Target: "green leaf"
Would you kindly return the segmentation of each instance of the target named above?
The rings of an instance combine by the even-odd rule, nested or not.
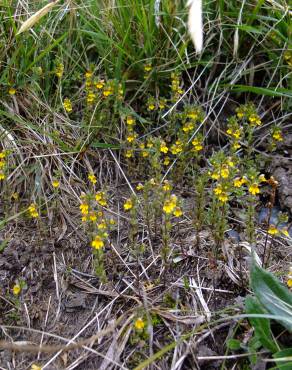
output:
[[[292,348],[288,348],[278,352],[273,355],[274,358],[282,361],[274,361],[277,363],[277,367],[274,369],[285,370],[291,370],[292,368]]]
[[[241,347],[241,342],[239,340],[235,339],[232,338],[227,341],[227,347],[231,350],[239,350]]]
[[[290,331],[292,331],[292,295],[290,291],[284,286],[270,273],[266,271],[254,263],[251,270],[251,286],[256,296],[263,307],[270,313],[283,318],[283,320],[276,320],[279,322],[286,328]]]
[[[292,96],[292,90],[287,89],[283,88],[276,88],[278,87],[272,88],[268,88],[252,86],[244,85],[232,85],[231,87],[230,85],[231,91],[240,92],[250,92],[255,94],[268,96],[277,97],[287,97],[291,98]]]
[[[270,320],[263,318],[249,318],[250,322],[254,328],[256,337],[261,343],[262,345],[273,353],[278,351],[278,347],[273,339],[270,327]],[[248,296],[245,301],[246,310],[248,314],[264,314],[265,312],[260,304],[254,297]]]

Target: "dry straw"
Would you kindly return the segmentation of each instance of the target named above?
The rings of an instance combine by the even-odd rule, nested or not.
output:
[[[55,1],[49,3],[35,13],[24,22],[17,33],[17,35],[18,35],[30,29],[44,16],[59,2],[59,0],[55,0]]]
[[[189,8],[188,27],[190,35],[195,47],[197,53],[201,53],[203,46],[203,27],[202,6],[202,0],[189,0],[187,4]]]

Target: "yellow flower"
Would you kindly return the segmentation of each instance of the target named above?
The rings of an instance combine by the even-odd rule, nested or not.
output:
[[[138,191],[142,190],[144,188],[143,184],[139,183],[136,188]]]
[[[268,232],[268,234],[272,235],[276,235],[280,232],[279,231],[276,227],[276,226],[271,224],[269,227]]]
[[[36,364],[32,364],[31,369],[29,370],[42,370],[42,367]]]
[[[166,154],[168,151],[169,150],[168,147],[167,147],[165,142],[163,140],[160,145],[160,151]]]
[[[105,220],[102,220],[101,223],[99,223],[97,227],[98,227],[99,230],[105,230],[107,227]]]
[[[148,110],[153,111],[155,109],[155,105],[153,103],[149,103],[151,104],[148,104]]]
[[[129,143],[132,143],[135,139],[137,136],[137,135],[133,133],[129,135],[128,135],[126,139]]]
[[[202,150],[203,148],[203,147],[199,139],[195,138],[192,142],[192,146],[193,145],[195,150],[198,151]]]
[[[183,213],[180,207],[176,207],[173,212],[173,213],[175,217],[179,217],[182,216]]]
[[[16,89],[12,87],[11,88],[10,87],[8,91],[9,95],[15,95],[16,93]]]
[[[264,174],[260,174],[259,178],[259,182],[265,182],[268,180],[266,179]]]
[[[223,192],[219,194],[218,197],[219,200],[224,203],[228,201],[228,195],[224,192]]]
[[[159,109],[161,109],[161,110],[165,108],[166,106],[166,99],[165,98],[161,98],[159,101]]]
[[[106,88],[103,92],[103,94],[106,98],[107,97],[113,94],[113,89],[110,87]]]
[[[91,246],[95,249],[97,250],[101,249],[104,245],[104,241],[102,239],[98,234],[91,243]]]
[[[134,125],[135,121],[135,119],[133,117],[129,116],[126,118],[126,121],[127,125],[131,126]]]
[[[93,184],[96,184],[97,182],[96,176],[92,173],[88,175],[88,177],[89,181]]]
[[[55,179],[55,180],[52,181],[52,185],[54,188],[58,188],[60,186],[60,182],[59,181]]]
[[[143,330],[143,329],[145,326],[145,324],[142,318],[140,317],[136,319],[134,324],[135,328],[139,331]]]
[[[63,101],[63,106],[66,111],[67,113],[68,111],[68,113],[72,111],[72,104],[70,100],[71,99],[65,98],[64,103]]]
[[[236,150],[240,148],[241,146],[238,142],[234,142],[232,146],[233,149]]]
[[[21,291],[21,287],[18,283],[14,285],[12,291],[13,289],[13,293],[16,297],[17,296],[20,294]]]
[[[81,222],[85,222],[88,221],[89,217],[88,219],[88,215],[83,215],[85,216],[82,216],[81,220],[83,221]]]
[[[292,288],[292,278],[291,278],[287,280],[287,286],[290,288]]]
[[[104,84],[104,80],[99,80],[95,85],[97,89],[102,89],[103,88],[105,83]]]
[[[259,125],[257,126],[261,125],[262,122],[261,121],[258,115],[256,114],[252,114],[251,116],[250,114],[249,121],[253,126],[255,125]]]
[[[222,194],[223,190],[222,192],[222,187],[219,183],[216,188],[214,188],[213,192],[217,195],[218,195]]]
[[[89,219],[93,222],[97,220],[97,217],[95,213],[94,212],[90,212],[89,217]]]
[[[107,202],[105,194],[106,193],[101,191],[97,193],[96,192],[95,199],[101,206],[107,206]]]
[[[177,201],[177,197],[175,195],[171,195],[171,197],[165,200],[163,207],[163,211],[167,214],[169,214],[173,212],[176,207]]]
[[[249,191],[252,195],[256,195],[260,193],[260,190],[257,183],[254,183],[250,185],[248,189]]]
[[[126,158],[132,158],[133,156],[133,150],[127,150],[125,154]]]
[[[228,128],[226,132],[228,135],[232,135],[233,134],[233,130],[230,128],[229,129]]]
[[[187,118],[189,118],[195,120],[198,118],[198,114],[195,112],[190,112],[187,114]]]
[[[283,141],[283,137],[281,132],[274,132],[272,136],[274,140],[279,141]]]
[[[5,174],[2,172],[0,172],[0,181],[5,179]]]
[[[172,145],[170,151],[171,149],[171,153],[175,155],[181,153],[183,150],[182,144],[178,141],[176,143]]]
[[[88,104],[90,104],[94,102],[96,96],[94,92],[90,91],[89,91],[87,95],[87,98],[86,99]]]
[[[241,131],[242,130],[239,129],[235,130],[232,134],[235,139],[240,139],[241,135]]]
[[[89,205],[85,203],[82,203],[79,207],[82,215],[88,215],[89,211]]]
[[[242,178],[238,177],[234,179],[233,183],[235,187],[241,187],[245,182],[246,181]]]
[[[146,64],[144,67],[144,71],[146,72],[150,72],[152,69],[152,65],[150,64]]]
[[[164,158],[163,165],[167,166],[167,164],[168,166],[170,162],[170,158],[168,156]]]
[[[124,204],[124,209],[127,211],[133,208],[133,203],[131,199],[129,197]]]
[[[91,71],[87,71],[85,74],[85,78],[88,79],[92,77],[92,72]]]
[[[7,152],[3,151],[1,152],[0,153],[0,159],[4,159],[6,157],[6,153]]]
[[[39,215],[38,210],[37,212],[36,206],[33,202],[28,208],[28,210],[30,214],[31,217],[33,218],[37,218]]]
[[[64,65],[61,63],[60,63],[56,66],[55,73],[58,78],[61,78],[63,75],[64,69]]]
[[[229,170],[227,166],[223,166],[220,172],[220,173],[223,179],[224,178],[228,178],[229,174]]]
[[[164,185],[162,187],[165,192],[170,191],[171,190],[171,186],[169,182],[166,180],[164,183]]]
[[[237,114],[237,117],[241,119],[242,118],[244,117],[244,113],[239,111]]]
[[[211,174],[211,178],[215,180],[218,180],[220,178],[220,174],[218,172],[214,172]]]

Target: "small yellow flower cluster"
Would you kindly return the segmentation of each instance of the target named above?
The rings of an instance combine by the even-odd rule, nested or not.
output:
[[[184,148],[183,142],[179,139],[177,140],[176,140],[174,144],[171,145],[170,150],[173,155],[176,155],[182,152]]]
[[[278,227],[272,224],[270,224],[267,233],[268,231],[268,234],[273,236],[275,235],[282,234],[286,236],[287,237],[289,237],[289,233],[287,228],[286,227],[282,228],[278,228]]]
[[[249,193],[253,195],[257,195],[260,193],[259,184],[267,181],[264,175],[262,174],[257,178],[254,176],[252,176],[248,179],[247,184]]]
[[[153,68],[151,63],[147,63],[146,65],[145,63],[143,70],[144,68],[144,77],[145,79],[149,78],[151,72]]]
[[[54,179],[52,182],[52,184],[53,188],[57,189],[58,187],[59,189],[60,183],[58,179]]]
[[[145,326],[145,322],[144,322],[143,318],[140,317],[136,319],[134,323],[134,326],[137,331],[141,331],[143,330]]]
[[[218,200],[222,202],[222,203],[226,203],[228,200],[229,199],[227,191],[227,186],[219,183],[213,190],[215,195],[217,196]]]
[[[222,161],[216,162],[214,164],[214,168],[213,172],[209,173],[212,179],[217,180],[221,179],[221,178],[225,179],[229,178],[231,174],[233,171],[232,170],[235,166],[235,164],[231,157],[230,159],[229,157]]]
[[[38,218],[39,217],[39,213],[38,213],[36,204],[35,203],[31,203],[29,207],[28,206],[28,211],[30,215],[30,217],[34,218]]]
[[[259,116],[257,115],[259,114],[254,114],[256,113],[252,114],[251,114],[248,119],[252,127],[253,126],[259,126],[263,123],[262,122]]]
[[[202,150],[203,149],[202,138],[199,134],[197,137],[196,136],[192,142],[193,148],[193,150],[196,152],[198,152]]]
[[[125,202],[123,206],[125,211],[128,211],[132,209],[134,205],[133,200],[130,198],[128,198]]]
[[[183,93],[184,92],[182,88],[181,87],[180,77],[178,73],[173,72],[171,75],[171,83],[172,97],[172,101],[174,102],[178,100],[179,98]]]
[[[18,283],[17,283],[13,286],[12,290],[14,295],[17,296],[20,294],[22,289],[20,284]]]
[[[96,176],[92,173],[91,172],[88,176],[88,179],[94,186],[97,182]]]
[[[12,87],[10,87],[8,91],[9,95],[11,95],[12,96],[16,94],[16,89]]]
[[[259,126],[263,123],[262,122],[259,116],[256,112],[256,108],[255,107],[252,103],[250,103],[243,105],[239,106],[236,110],[237,114],[237,118],[241,120],[244,119],[246,119],[252,127]]]
[[[7,166],[6,158],[7,152],[5,151],[1,151],[0,154],[0,181],[5,179],[6,178],[5,171],[5,170]]]
[[[160,143],[160,152],[161,152],[165,154],[167,154],[169,150],[165,142],[166,141],[161,140]]]
[[[242,186],[247,183],[247,179],[244,175],[243,177],[236,177],[233,181],[233,183],[234,187],[239,188]]]
[[[104,242],[101,236],[100,235],[96,235],[92,241],[91,244],[92,248],[96,249],[97,250],[102,249],[100,248],[104,247]]]
[[[114,81],[110,80],[111,81],[108,81],[104,87],[103,91],[103,95],[104,97],[108,97],[112,95],[113,95],[115,89],[114,88]]]
[[[243,137],[244,135],[243,129],[238,123],[236,118],[235,117],[231,117],[228,121],[227,129],[226,133],[230,136],[231,140],[231,146],[233,150],[236,150],[240,148],[241,146],[239,142]],[[243,113],[236,113],[240,115]]]
[[[273,141],[279,142],[283,141],[283,137],[281,128],[276,126],[272,128],[271,133],[271,134]]]
[[[142,143],[140,144],[139,145],[139,149],[141,150],[140,152],[142,157],[145,158],[149,156],[149,152],[150,151],[146,150],[145,145],[146,144]]]
[[[181,209],[178,205],[178,199],[176,195],[172,194],[166,198],[163,205],[163,212],[168,215],[172,213],[175,217],[179,217],[183,214]]]
[[[69,98],[65,98],[63,104],[63,106],[66,112],[70,113],[72,110],[72,104],[70,99]]]
[[[95,199],[99,205],[103,207],[107,206],[107,202],[106,195],[104,191],[100,191],[96,193],[95,198]]]
[[[284,59],[290,68],[292,68],[292,52],[291,50],[287,50],[284,54]]]
[[[58,63],[55,68],[55,73],[58,78],[62,78],[64,71],[64,65],[62,63]]]
[[[166,98],[160,98],[158,102],[158,106],[160,110],[162,110],[166,108],[167,100]]]
[[[149,96],[148,100],[147,101],[147,110],[150,111],[154,111],[156,108],[156,102],[153,96]]]
[[[133,157],[135,144],[136,142],[137,135],[134,129],[136,122],[134,117],[130,115],[126,117],[126,129],[127,129],[126,133],[126,137],[127,149],[125,154],[126,158],[130,158]]]

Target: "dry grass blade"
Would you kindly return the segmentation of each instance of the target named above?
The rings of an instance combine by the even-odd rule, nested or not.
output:
[[[34,14],[24,22],[17,33],[17,35],[18,35],[30,29],[44,16],[60,1],[58,0],[56,0],[48,4]]]

